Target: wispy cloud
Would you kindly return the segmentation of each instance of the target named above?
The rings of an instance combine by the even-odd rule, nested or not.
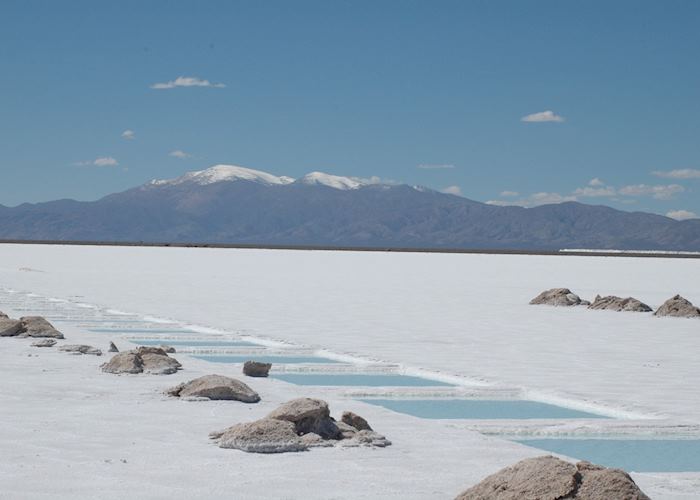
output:
[[[588,182],[587,186],[578,188],[573,191],[571,195],[578,197],[614,197],[617,193],[615,188],[606,184],[606,183],[597,177],[592,179]]]
[[[522,205],[516,201],[508,200],[487,200],[486,203],[488,205],[493,205],[499,207],[521,207]]]
[[[460,187],[455,185],[453,185],[445,188],[441,190],[441,192],[458,196],[462,196],[462,192]]]
[[[573,195],[577,196],[586,197],[611,197],[616,195],[616,189],[610,186],[601,185],[600,187],[596,187],[588,186],[577,189],[573,191]]]
[[[556,114],[550,110],[543,111],[527,115],[521,118],[522,122],[534,123],[549,122],[563,122],[566,120],[561,116]]]
[[[174,150],[170,152],[169,151],[168,156],[169,156],[180,159],[185,159],[190,158],[193,156],[192,155],[188,153],[181,150]]]
[[[677,194],[685,191],[684,187],[678,184],[662,185],[655,185],[637,184],[625,186],[619,189],[618,193],[625,196],[651,196],[655,199],[662,200],[666,200],[670,199]]]
[[[667,171],[653,171],[652,174],[658,177],[676,179],[687,179],[700,178],[700,169],[695,169],[687,168],[685,169],[678,169]]]
[[[533,205],[539,205],[546,204],[559,203],[571,201],[576,201],[576,196],[564,195],[554,192],[539,192],[541,193],[536,193],[530,196],[530,199]]]
[[[419,164],[416,168],[428,170],[451,169],[455,169],[455,165],[451,164]]]
[[[118,166],[119,164],[115,158],[111,157],[99,157],[95,159],[88,161],[83,161],[75,163],[75,165],[80,166],[88,166],[107,167]]]
[[[485,203],[489,205],[500,206],[524,206],[521,201],[507,200],[489,200]]]
[[[172,89],[178,87],[201,87],[220,88],[224,88],[227,86],[222,83],[213,83],[208,80],[195,77],[190,77],[180,76],[173,80],[162,83],[156,83],[151,85],[150,88],[159,90],[166,89]]]
[[[515,200],[490,200],[485,203],[497,206],[511,206],[532,207],[547,204],[554,204],[572,201],[576,201],[578,197],[571,195],[564,195],[554,192],[540,192]]]
[[[674,219],[679,220],[697,219],[698,215],[691,211],[680,209],[682,210],[672,210],[666,213],[666,216]]]
[[[136,136],[134,131],[129,129],[122,131],[121,137],[128,140],[132,140],[135,139]]]
[[[382,178],[378,176],[372,176],[368,177],[352,177],[350,178],[357,181],[362,184],[369,185],[396,185],[401,184],[397,181],[392,179]]]
[[[100,157],[96,159],[95,159],[93,163],[96,166],[118,166],[118,162],[115,158],[111,157]]]
[[[577,197],[605,197],[612,198],[616,196],[627,196],[631,197],[650,196],[656,199],[663,200],[671,199],[675,195],[685,191],[684,187],[677,184],[661,185],[652,185],[640,184],[624,186],[618,189],[612,186],[608,185],[599,178],[595,178],[588,182],[587,186],[575,189],[571,194]]]
[[[651,185],[641,184],[624,186],[618,189],[613,186],[607,184],[599,178],[594,178],[589,181],[586,186],[577,188],[569,194],[562,194],[555,192],[539,192],[515,199],[519,194],[513,191],[504,191],[500,193],[500,198],[512,198],[486,201],[490,205],[507,206],[514,205],[526,207],[531,207],[544,204],[559,203],[569,201],[578,201],[584,198],[607,198],[611,201],[622,203],[631,203],[635,202],[634,198],[649,196],[658,200],[670,200],[677,194],[684,192],[685,188],[677,184],[661,185]]]

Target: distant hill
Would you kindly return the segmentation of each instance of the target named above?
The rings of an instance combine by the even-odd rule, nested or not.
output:
[[[296,180],[240,167],[219,165],[170,180],[159,180],[91,202],[64,200],[0,208],[0,239],[226,243],[292,245],[550,250],[569,248],[700,251],[700,220],[678,221],[655,214],[619,211],[605,206],[595,206],[572,202],[528,208],[494,206],[424,188],[405,185],[373,184],[357,179],[314,172]]]

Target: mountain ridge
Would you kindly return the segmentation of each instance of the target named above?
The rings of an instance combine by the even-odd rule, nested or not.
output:
[[[573,202],[527,208],[512,206],[500,207],[416,186],[382,183],[315,172],[296,180],[237,166],[217,165],[208,169],[188,173],[175,179],[155,181],[89,202],[62,200],[0,208],[0,239],[225,243],[287,245],[430,248],[475,248],[545,250],[568,248],[691,251],[700,250],[700,220],[677,221],[660,215],[638,212],[625,212],[602,205],[589,205]]]

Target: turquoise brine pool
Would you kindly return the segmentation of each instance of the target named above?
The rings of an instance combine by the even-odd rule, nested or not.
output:
[[[117,325],[126,324],[140,324],[142,325],[147,323],[139,319],[112,319],[108,320],[104,319],[97,319],[90,317],[80,317],[80,318],[61,316],[46,316],[47,319],[58,322],[67,322],[82,323],[94,325],[101,324],[106,324],[110,325],[113,324]]]
[[[116,328],[89,328],[88,331],[95,333],[131,334],[137,333],[140,334],[195,334],[196,332],[186,329],[170,329],[148,328],[130,328],[124,327],[120,328],[114,327]]]
[[[426,419],[557,419],[580,418],[606,418],[599,415],[539,402],[523,400],[494,400],[462,399],[363,399],[364,402],[384,407],[390,410]]]
[[[196,355],[192,357],[211,362],[220,363],[243,363],[249,360],[267,363],[278,364],[292,364],[315,363],[329,364],[338,363],[338,361],[326,358],[313,356],[293,356],[271,355],[259,355],[251,354],[249,355]]]
[[[629,472],[700,472],[700,440],[637,439],[558,439],[537,439],[515,440],[520,443],[528,446],[609,467],[621,468]]]
[[[452,386],[450,384],[419,377],[402,375],[388,374],[276,374],[271,377],[298,385],[319,386],[370,386],[374,387],[393,386],[397,387],[404,386],[411,386],[415,387],[424,386]]]
[[[259,345],[250,342],[242,341],[209,340],[184,340],[162,339],[145,339],[141,340],[137,339],[131,339],[129,341],[139,345],[154,346],[165,344],[171,346],[204,347],[253,347],[251,346],[259,347]]]

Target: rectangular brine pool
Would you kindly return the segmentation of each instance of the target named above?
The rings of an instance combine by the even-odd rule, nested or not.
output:
[[[175,347],[175,346],[190,347],[259,347],[259,345],[251,342],[230,340],[184,340],[162,339],[130,339],[130,342],[140,345],[149,346],[158,346],[164,344]]]
[[[169,328],[140,328],[118,327],[113,328],[88,328],[87,330],[94,333],[130,334],[171,334],[175,335],[180,334],[195,334],[196,332],[187,329]]]
[[[249,360],[266,363],[279,364],[305,364],[309,363],[318,364],[334,364],[340,362],[332,359],[314,356],[303,356],[263,355],[250,354],[246,355],[195,355],[193,357],[210,362],[219,363],[243,363]]]
[[[621,468],[629,472],[700,472],[700,440],[696,439],[605,439],[551,438],[549,439],[521,439],[515,440],[522,444],[550,452],[609,467]]]
[[[607,418],[599,415],[549,404],[525,400],[496,400],[462,399],[363,399],[362,401],[371,404],[381,406],[390,410],[426,419],[559,419],[582,418]]]
[[[370,387],[422,387],[445,386],[453,386],[447,383],[414,376],[391,374],[275,374],[270,377],[298,385],[315,386],[347,386]]]
[[[82,322],[99,327],[108,327],[111,325],[148,325],[149,323],[141,319],[110,319],[86,317],[78,318],[73,317],[65,316],[63,321],[71,321]]]

